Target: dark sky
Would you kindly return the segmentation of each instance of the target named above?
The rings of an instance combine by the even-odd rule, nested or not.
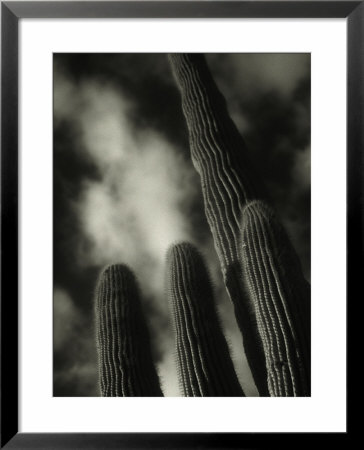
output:
[[[165,54],[54,54],[54,396],[98,396],[96,356],[93,322],[93,297],[98,274],[105,265],[115,262],[127,263],[134,271],[140,283],[145,311],[152,332],[153,348],[165,395],[178,395],[178,384],[173,358],[174,350],[168,306],[164,293],[165,252],[171,243],[184,240],[195,243],[206,258],[214,282],[219,310],[239,377],[249,396],[256,394],[243,354],[240,336],[222,284],[219,266],[204,213],[199,180],[190,160],[187,131],[182,113],[180,97]],[[301,259],[306,277],[310,278],[310,56],[306,54],[208,54],[207,60],[216,81],[227,100],[231,115],[245,139],[256,169],[265,183],[273,204],[281,218]]]

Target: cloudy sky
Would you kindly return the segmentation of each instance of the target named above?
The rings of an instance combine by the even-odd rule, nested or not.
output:
[[[182,113],[180,97],[165,54],[54,54],[54,396],[99,396],[93,316],[94,291],[99,272],[105,265],[116,262],[129,264],[140,282],[145,312],[151,331],[153,350],[164,393],[169,396],[179,395],[177,376],[174,359],[174,343],[167,299],[165,295],[165,254],[171,243],[187,240],[195,244],[205,257],[213,278],[217,304],[239,378],[247,395],[257,395],[244,357],[241,339],[231,306],[224,290],[218,262],[204,213],[199,179],[190,160],[187,131]],[[214,77],[227,100],[231,116],[246,140],[252,160],[268,188],[275,206],[300,256],[306,277],[310,278],[310,56],[306,54],[207,54],[207,60]]]

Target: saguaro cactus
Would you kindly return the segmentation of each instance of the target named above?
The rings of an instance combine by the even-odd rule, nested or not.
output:
[[[247,201],[261,197],[263,191],[261,184],[257,184],[257,174],[252,169],[248,159],[245,144],[228,113],[225,100],[213,80],[203,56],[198,54],[174,54],[169,56],[173,71],[182,96],[182,105],[188,128],[192,160],[196,169],[200,174],[206,214],[220,261],[227,290],[234,305],[237,321],[243,337],[245,353],[260,395],[268,395],[266,365],[253,307],[247,298],[243,287],[240,248],[241,213]]]
[[[245,353],[260,395],[283,396],[310,396],[310,288],[303,276],[299,262],[286,234],[270,209],[261,201],[264,190],[248,160],[245,145],[228,113],[224,99],[213,80],[202,55],[177,54],[169,57],[182,97],[182,103],[189,133],[192,160],[201,178],[206,214],[220,261],[226,287],[234,306],[237,321],[243,336]],[[176,336],[179,374],[184,396],[243,396],[217,316],[207,271],[201,256],[192,245],[184,243],[171,247],[168,256],[168,288],[172,305]],[[97,289],[96,312],[96,325],[101,391],[104,396],[152,396],[162,395],[151,355],[149,337],[139,301],[139,292],[133,275],[127,267],[117,264],[106,269],[101,276]]]
[[[243,396],[244,394],[236,375],[229,353],[228,347],[220,326],[213,299],[213,294],[207,270],[202,258],[196,249],[191,244],[181,243],[170,248],[167,258],[168,281],[168,291],[172,306],[177,352],[177,360],[180,382],[184,396]]]
[[[257,317],[258,327],[263,343],[266,359],[269,391],[271,396],[305,396],[310,394],[310,288],[302,273],[301,267],[295,252],[283,228],[270,208],[262,202],[256,201],[250,203],[244,208],[242,216],[242,258],[245,277],[250,295],[254,303]]]
[[[111,265],[102,272],[97,287],[95,308],[97,348],[99,361],[99,374],[101,396],[163,396],[157,374],[152,359],[149,335],[141,308],[138,285],[131,270],[126,265]]]

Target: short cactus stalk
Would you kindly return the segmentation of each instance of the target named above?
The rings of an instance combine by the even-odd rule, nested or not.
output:
[[[242,252],[243,268],[247,286],[255,307],[259,332],[261,336],[265,352],[268,378],[268,387],[271,396],[310,396],[310,288],[303,276],[298,258],[284,230],[269,207],[259,200],[250,203],[244,208],[242,218]]]
[[[240,385],[231,360],[227,343],[221,329],[214,303],[212,288],[207,270],[203,259],[195,247],[187,243],[181,243],[171,247],[167,255],[168,269],[167,281],[175,331],[178,372],[182,391],[184,396],[245,396]]]
[[[253,307],[247,297],[243,286],[240,247],[240,234],[241,214],[246,202],[255,198],[262,198],[264,190],[249,162],[245,144],[235,125],[229,115],[225,100],[215,84],[203,56],[198,54],[171,54],[169,58],[182,98],[182,105],[189,133],[190,147],[193,164],[200,175],[206,215],[214,240],[215,247],[219,257],[226,287],[235,309],[236,318],[243,337],[244,349],[256,385],[261,396],[268,396],[266,365],[261,340],[258,331]]]
[[[111,265],[102,272],[97,286],[95,307],[96,327],[96,339],[98,356],[99,376],[101,395],[105,397],[132,396],[163,396],[157,373],[152,360],[150,341],[147,327],[141,307],[138,286],[134,276],[130,269],[124,265]]]

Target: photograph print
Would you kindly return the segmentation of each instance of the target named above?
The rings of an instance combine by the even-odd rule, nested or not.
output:
[[[245,397],[299,397],[311,395],[311,364],[310,214],[311,64],[310,53],[179,54],[55,53],[53,57],[53,257],[54,285],[53,308],[53,395],[60,397]]]

